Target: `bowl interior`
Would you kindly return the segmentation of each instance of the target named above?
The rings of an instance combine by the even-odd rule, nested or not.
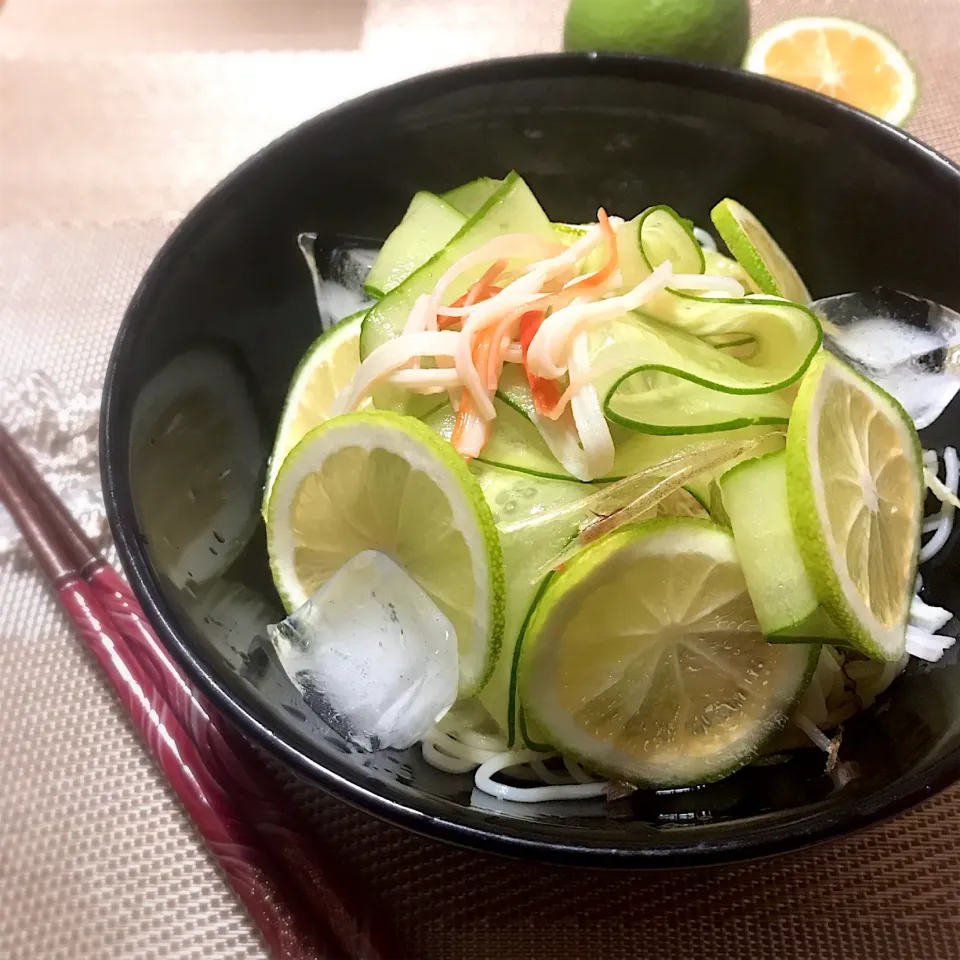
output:
[[[747,75],[661,62],[587,56],[535,58],[465,68],[383,90],[305,125],[249,162],[199,205],[159,256],[132,304],[114,354],[104,415],[105,473],[115,529],[128,572],[160,631],[208,694],[247,730],[324,787],[409,826],[494,849],[605,863],[690,862],[768,852],[841,830],[911,802],[926,784],[953,778],[960,739],[960,668],[951,663],[910,671],[872,711],[847,725],[842,754],[859,765],[861,776],[841,789],[824,772],[823,756],[812,749],[779,766],[753,767],[710,787],[664,794],[641,793],[607,810],[601,802],[538,806],[502,804],[471,794],[471,778],[442,774],[423,763],[417,750],[366,755],[352,749],[313,716],[273,663],[262,640],[265,624],[282,616],[268,570],[258,491],[290,375],[319,330],[310,279],[294,240],[300,231],[316,231],[321,252],[347,243],[383,240],[416,190],[443,191],[473,178],[519,170],[554,220],[593,219],[598,205],[629,218],[648,204],[667,203],[707,227],[710,209],[723,196],[737,197],[766,221],[817,297],[884,284],[960,307],[960,173],[940,158],[881,124],[813,96]],[[960,610],[956,561],[949,547],[924,572],[927,599]],[[955,408],[941,418],[925,445],[948,444],[959,423]]]

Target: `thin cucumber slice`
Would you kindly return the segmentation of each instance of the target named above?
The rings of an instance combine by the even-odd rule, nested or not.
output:
[[[690,224],[668,206],[656,206],[649,208],[617,229],[618,264],[622,279],[621,291],[625,291],[633,288],[643,281],[653,269],[665,260],[670,259],[675,272],[703,274],[705,265],[704,252],[693,234]],[[599,262],[592,265],[588,260],[588,266],[599,267]]]
[[[730,434],[720,434],[721,437],[736,436],[740,435],[760,439],[759,443],[751,447],[749,452],[716,470],[706,471],[695,478],[685,486],[705,505],[712,519],[723,526],[730,527],[730,519],[724,506],[719,479],[740,462],[783,450],[786,444],[786,433],[781,425],[750,428]]]
[[[692,478],[682,487],[700,504],[703,509],[710,513],[711,499],[711,478],[702,476]]]
[[[591,343],[592,363],[601,374],[596,381],[607,418],[625,427],[649,434],[678,434],[723,431],[756,424],[788,423],[790,412],[789,400],[777,393],[801,376],[811,357],[773,358],[759,348],[747,362],[713,348],[692,334],[646,317],[631,315],[609,324]],[[754,363],[758,356],[770,360],[766,366]]]
[[[444,273],[459,260],[491,239],[506,233],[529,233],[551,240],[555,239],[553,227],[524,181],[515,173],[511,173],[497,190],[441,251],[434,256],[369,310],[363,324],[360,349],[363,360],[375,349],[401,332],[415,302],[421,295],[430,293]],[[451,297],[459,296],[483,271],[484,265],[466,273],[451,289]]]
[[[718,480],[710,480],[710,503],[708,512],[712,520],[716,523],[731,530],[731,521],[723,502],[722,493]]]
[[[738,556],[761,630],[769,641],[792,642],[814,639],[843,639],[841,635],[823,611],[797,545],[790,516],[786,476],[786,454],[784,450],[742,462],[724,473],[720,480],[724,508],[729,518]]]
[[[618,262],[622,280],[621,292],[625,292],[635,287],[645,279],[652,271],[642,254],[639,239],[639,228],[643,213],[624,223],[616,230],[618,258]]]
[[[446,245],[466,221],[465,215],[444,199],[427,192],[417,192],[411,201],[403,218],[384,243],[365,281],[365,290],[372,296],[380,298],[395,288]]]
[[[471,466],[492,512],[502,547],[506,588],[505,621],[501,651],[491,678],[479,695],[480,701],[499,725],[511,748],[519,743],[530,746],[520,729],[516,693],[516,660],[519,655],[518,646],[534,602],[546,579],[540,572],[577,534],[584,515],[575,506],[597,492],[595,487],[579,483],[528,475],[482,462],[473,462]]]
[[[700,339],[717,349],[728,351],[730,355],[740,359],[749,359],[753,354],[756,341],[752,335],[735,332],[725,333],[705,336]]]
[[[623,224],[617,231],[619,267],[622,279],[621,292],[635,287],[651,273],[651,266],[670,258],[670,243],[674,247],[672,263],[675,272],[698,273],[737,279],[748,293],[757,292],[757,288],[748,274],[737,261],[711,250],[705,250],[696,240],[689,222],[671,212],[675,220],[667,212],[672,208],[653,208]],[[639,240],[640,229],[647,222],[648,248],[645,252]],[[669,288],[658,296],[658,300],[669,304],[671,296],[684,296]],[[643,219],[652,212],[648,220]]]
[[[550,450],[536,426],[522,411],[528,405],[525,399],[508,400],[499,394],[494,399],[496,414],[489,440],[478,459],[481,463],[541,478],[575,483],[579,481],[566,471]],[[610,426],[617,451],[611,473],[589,483],[598,484],[610,482],[648,470],[669,459],[686,454],[692,454],[731,440],[745,440],[771,433],[778,428],[762,426],[733,431],[673,436],[648,435],[614,425]],[[423,421],[443,438],[450,440],[457,415],[448,404],[422,417]],[[521,397],[518,388],[514,398]]]
[[[504,367],[498,385],[497,396],[518,413],[530,420],[534,419],[535,407],[525,370],[520,364],[507,363]]]
[[[754,346],[746,362],[751,367],[772,371],[769,379],[780,381],[783,386],[798,379],[822,343],[822,331],[819,320],[813,312],[806,307],[779,299],[752,295],[742,299],[696,295],[667,290],[643,306],[643,314],[692,334],[714,346],[728,347],[752,342]]]
[[[570,482],[575,480],[560,464],[552,454],[535,426],[522,414],[498,396],[493,399],[497,416],[493,423],[490,439],[483,449],[479,462],[509,470],[519,471],[534,477]],[[454,410],[448,404],[422,418],[423,422],[445,439],[449,440],[452,435],[456,418]]]
[[[644,314],[629,315],[609,326],[592,340],[592,360],[603,373],[596,386],[604,397],[607,416],[625,426],[651,433],[676,433],[731,429],[749,424],[784,422],[789,418],[790,400],[777,394],[799,379],[820,347],[822,332],[816,317],[806,308],[779,300],[760,298],[736,299],[696,297],[667,290],[644,308]],[[720,338],[720,343],[748,346],[742,357],[727,349],[715,349],[707,339]]]
[[[669,206],[659,205],[644,211],[637,220],[637,241],[640,253],[649,272],[667,260],[671,262],[674,272],[688,274],[703,274],[705,265],[704,253],[693,233],[691,225]]]
[[[447,202],[467,218],[472,217],[502,185],[503,181],[487,177],[481,177],[453,189],[441,195],[441,199]]]
[[[533,718],[555,748],[612,777],[648,787],[669,788],[701,784],[725,777],[755,757],[786,722],[812,676],[819,654],[818,645],[769,645],[762,641],[730,534],[706,520],[673,518],[626,526],[581,552],[546,586],[525,633],[519,668],[519,689],[526,716]]]
[[[614,423],[610,425],[616,449],[614,467],[604,481],[618,479],[646,469],[667,458],[728,440],[747,439],[769,435],[773,445],[765,445],[756,453],[763,453],[782,448],[784,441],[782,427],[789,415],[789,405],[792,399],[779,394],[769,405],[774,414],[772,424],[735,424],[726,430],[691,431],[692,436],[684,436],[685,431],[666,431],[660,435],[654,433],[644,436],[634,429]],[[534,405],[524,371],[519,365],[507,364],[501,377],[497,398],[535,425]],[[512,419],[510,424],[524,432],[523,442],[534,446],[533,432]],[[704,489],[706,498],[703,502],[705,507],[709,502],[709,492],[706,488],[712,478],[712,474],[705,478]],[[691,492],[700,491],[692,480]],[[716,434],[716,438],[696,434]]]

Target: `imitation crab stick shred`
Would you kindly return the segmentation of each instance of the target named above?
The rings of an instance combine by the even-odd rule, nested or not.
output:
[[[467,460],[477,458],[489,438],[491,427],[490,422],[482,420],[476,413],[469,393],[465,392],[462,395],[453,432],[451,436],[451,442],[455,449]]]
[[[463,337],[456,358],[456,366],[464,387],[472,396],[477,413],[485,420],[492,420],[496,414],[485,379],[477,368],[473,356],[474,341],[486,327],[497,324],[508,314],[541,304],[545,286],[553,280],[566,276],[575,271],[581,260],[606,239],[607,231],[624,221],[610,219],[607,226],[595,226],[569,248],[554,256],[530,264],[518,278],[504,287],[497,295],[475,306],[465,318],[461,329]],[[464,258],[447,273],[447,278],[476,264],[469,258],[479,256],[476,252]],[[523,244],[523,235],[510,235],[509,239],[519,252]],[[520,257],[521,253],[513,253],[498,247],[495,255]],[[483,247],[488,258],[492,255],[491,242]],[[535,238],[527,236],[527,249]],[[431,299],[436,300],[438,293],[436,288]]]
[[[538,376],[531,372],[526,362],[531,342],[546,317],[546,310],[526,312],[521,319],[520,340],[527,377],[535,407],[539,413],[557,418],[562,412],[573,392],[568,390],[562,397],[555,379]],[[599,291],[619,268],[619,259],[616,233],[605,210],[601,207],[598,211],[599,228],[607,245],[608,258],[599,270],[570,282],[563,288],[562,292],[568,300],[591,290]]]
[[[491,285],[506,266],[506,261],[501,260],[494,263],[470,289],[453,303],[449,308],[441,307],[437,313],[438,324],[442,330],[462,322],[464,316],[468,315],[470,309],[474,304],[495,295],[500,292],[501,288]]]
[[[454,447],[467,459],[475,458],[489,439],[491,425],[477,416],[470,394],[464,390],[461,396],[451,441]],[[490,267],[462,298],[462,306],[469,307],[499,292],[499,288],[492,286],[493,282],[503,271],[507,264],[507,260],[498,260]],[[480,337],[474,348],[474,363],[477,368],[488,369],[495,331],[491,331],[488,335]],[[491,392],[495,391],[497,383],[494,383]]]
[[[467,271],[490,261],[498,261],[504,258],[513,259],[535,260],[555,254],[562,246],[531,235],[521,234],[506,234],[492,239],[473,252],[466,255],[454,264],[440,279],[430,295],[428,309],[435,317],[441,309],[441,302],[449,287]],[[464,316],[467,310],[462,304],[446,312],[459,311],[457,315]]]
[[[528,351],[527,361],[529,369],[538,376],[556,379],[567,372],[572,342],[579,333],[600,322],[611,320],[637,309],[667,286],[673,274],[670,261],[664,261],[646,278],[634,288],[621,296],[589,302],[586,298],[578,298],[568,306],[552,313],[535,334]]]
[[[456,323],[469,313],[469,308],[478,302],[500,292],[500,288],[492,286],[494,282],[503,272],[509,262],[505,259],[500,259],[491,264],[481,277],[459,298],[448,307],[438,307],[437,312],[438,317],[444,317]]]
[[[479,417],[469,391],[463,391],[461,396],[451,440],[452,445],[466,459],[472,459],[478,456],[484,446],[489,439],[491,428],[491,423]],[[485,368],[494,331],[489,329],[478,340],[474,348],[474,366]]]
[[[355,408],[381,382],[426,394],[447,391],[458,412],[451,441],[464,458],[477,457],[488,439],[496,410],[492,402],[506,361],[523,363],[536,413],[554,421],[571,412],[565,421],[569,441],[583,443],[582,452],[595,468],[607,461],[610,443],[592,382],[595,378],[587,356],[585,331],[595,324],[629,311],[656,294],[673,275],[669,262],[661,265],[645,281],[623,295],[614,295],[621,284],[616,229],[624,223],[600,208],[597,224],[570,246],[531,235],[511,234],[494,238],[456,262],[442,276],[431,293],[416,300],[400,336],[378,348],[365,359],[351,386],[336,400],[339,413]],[[448,289],[469,271],[486,266],[482,275],[448,307],[442,301]],[[602,248],[607,251],[602,265],[594,272],[578,276],[587,257]],[[419,369],[423,357],[433,358],[429,369]]]
[[[605,475],[613,468],[615,454],[615,447],[596,389],[589,380],[590,370],[586,332],[582,331],[573,340],[570,361],[570,373],[571,385],[576,387],[570,398],[570,405],[590,475],[596,477]]]
[[[491,339],[492,347],[487,362],[485,372],[487,389],[492,393],[496,391],[502,371],[506,355],[519,331],[520,325],[525,312],[524,307],[509,313],[496,325]]]
[[[476,305],[463,323],[462,336],[456,358],[456,366],[465,389],[471,393],[478,413],[485,421],[495,418],[495,410],[491,401],[485,380],[476,367],[473,357],[473,347],[478,337],[489,328],[497,326],[504,317],[536,300],[543,278],[537,274],[528,274],[511,283],[498,294]]]
[[[385,381],[396,372],[407,366],[410,361],[425,356],[438,358],[456,356],[461,334],[451,331],[437,332],[424,332],[398,337],[381,345],[365,359],[349,387],[337,396],[331,411],[334,416],[352,411],[365,399],[378,383]]]
[[[514,341],[504,348],[503,355],[503,361],[518,364],[523,364],[523,355],[522,348],[519,342]]]
[[[608,216],[603,208],[599,208],[598,213],[599,225],[607,245],[608,256],[606,262],[599,270],[575,280],[567,286],[568,292],[576,291],[576,295],[594,288],[601,287],[614,273],[618,269],[619,263],[617,236]]]
[[[555,381],[533,375],[527,366],[526,362],[530,344],[545,318],[545,312],[533,310],[522,315],[520,322],[520,333],[519,338],[525,370],[536,410],[542,414],[548,415],[557,408],[560,398],[559,389]]]

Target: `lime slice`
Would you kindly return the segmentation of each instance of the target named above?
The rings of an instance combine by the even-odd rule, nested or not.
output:
[[[332,404],[337,394],[350,384],[360,365],[359,350],[359,339],[364,311],[347,318],[319,337],[310,348],[294,372],[282,413],[267,471],[262,502],[262,513],[266,516],[270,493],[278,472],[286,456],[308,431],[329,418]]]
[[[164,366],[142,389],[133,409],[134,439],[130,458],[132,479],[137,493],[139,515],[156,569],[176,586],[191,589],[220,577],[243,552],[257,527],[261,464],[264,448],[248,382],[232,357],[216,348],[203,346],[186,351]]]
[[[852,646],[872,659],[894,661],[904,656],[906,624],[914,591],[925,487],[920,442],[912,421],[896,400],[829,353],[823,352],[813,361],[800,388],[788,430],[787,451],[787,485],[791,516],[800,552],[822,606]]]
[[[504,612],[504,586],[501,550],[493,520],[480,486],[452,447],[415,419],[385,412],[340,415],[309,431],[283,462],[273,488],[266,517],[268,549],[275,585],[288,612],[298,608],[348,560],[367,549],[386,553],[421,586],[453,624],[457,635],[460,659],[460,695],[469,696],[481,688],[492,670],[501,642]]]
[[[679,787],[723,778],[751,760],[784,722],[812,674],[819,649],[808,645],[776,646],[765,643],[755,620],[730,533],[708,521],[684,518],[655,520],[618,530],[581,553],[549,585],[537,607],[524,642],[520,674],[522,704],[553,746],[610,776],[651,787]]]
[[[737,201],[727,198],[720,202],[711,212],[711,219],[726,245],[753,280],[761,292],[806,305],[811,301],[810,295],[798,272],[780,247],[757,217]]]

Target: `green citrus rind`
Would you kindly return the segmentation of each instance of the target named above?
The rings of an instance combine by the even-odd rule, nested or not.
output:
[[[810,295],[797,270],[775,240],[756,216],[743,205],[727,197],[716,205],[711,212],[712,221],[727,247],[757,285],[761,292],[804,305],[810,302]]]

